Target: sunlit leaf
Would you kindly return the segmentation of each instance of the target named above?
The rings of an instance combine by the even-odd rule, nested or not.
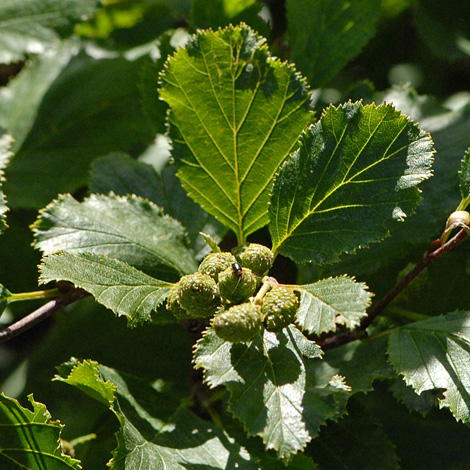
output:
[[[277,335],[267,332],[250,344],[224,342],[210,328],[197,344],[195,352],[196,367],[205,368],[205,379],[211,388],[224,384],[231,393],[230,409],[234,416],[241,420],[249,435],[258,435],[262,437],[267,449],[275,449],[280,458],[288,458],[304,448],[311,438],[317,435],[320,427],[326,420],[340,416],[344,411],[344,405],[350,393],[350,388],[339,375],[333,374],[317,382],[309,372],[320,361],[321,351],[316,344],[308,340],[294,327],[289,327]]]
[[[387,222],[403,219],[414,210],[420,199],[418,184],[430,176],[433,150],[431,137],[390,105],[375,106],[349,102],[336,108],[332,106],[327,109],[318,123],[312,126],[302,135],[300,147],[291,159],[284,164],[274,183],[269,211],[270,219],[270,231],[273,241],[273,250],[288,256],[298,262],[332,263],[339,260],[340,254],[354,251],[386,237],[388,233]]]
[[[465,153],[464,157],[461,163],[461,167],[459,171],[459,187],[462,198],[470,198],[470,147]]]
[[[367,308],[370,304],[372,294],[367,291],[367,286],[363,283],[358,283],[354,279],[343,276],[341,277],[324,279],[313,284],[299,286],[300,298],[300,305],[296,317],[296,323],[305,331],[319,335],[324,332],[335,331],[338,325],[343,325],[352,330],[359,325],[361,319],[365,317]]]
[[[4,169],[8,163],[11,156],[9,149],[12,142],[12,137],[1,129],[0,130],[0,233],[7,227],[6,220],[5,220],[8,209],[5,196],[1,190],[4,180]]]
[[[0,465],[2,469],[12,469],[21,468],[35,470],[80,470],[79,461],[63,454],[59,436],[63,427],[58,421],[52,421],[46,406],[35,401],[32,395],[28,397],[32,410],[22,407],[17,400],[7,397],[2,393],[0,397]]]
[[[396,371],[404,376],[405,382],[409,385],[419,394],[426,390],[443,389],[443,398],[439,399],[440,406],[449,408],[456,419],[466,423],[470,423],[470,371],[468,365],[470,361],[470,312],[456,312],[447,315],[409,324],[392,332],[389,339],[389,351],[390,359]]]
[[[197,266],[187,246],[186,234],[182,226],[175,220],[163,214],[160,208],[151,202],[135,196],[124,197],[111,195],[93,195],[80,203],[69,195],[63,195],[40,212],[40,216],[33,226],[37,248],[47,255],[63,251],[74,253],[91,252],[118,259],[154,275],[172,280],[178,280],[181,275],[195,272]]]
[[[267,205],[274,174],[295,145],[301,132],[312,120],[307,85],[293,67],[270,56],[265,40],[244,25],[237,27],[230,26],[223,30],[200,32],[195,36],[169,60],[161,77],[162,83],[160,94],[170,106],[170,135],[173,140],[173,155],[178,167],[178,175],[189,195],[207,211],[236,233],[239,242],[243,242],[247,235],[267,224]]]
[[[113,311],[119,316],[123,315],[127,317],[129,326],[133,327],[149,319],[151,313],[165,298],[173,284],[155,279],[121,261],[89,252],[74,254],[64,252],[59,254],[47,256],[41,266],[40,282],[44,283],[63,280],[69,281],[93,295],[97,301]]]

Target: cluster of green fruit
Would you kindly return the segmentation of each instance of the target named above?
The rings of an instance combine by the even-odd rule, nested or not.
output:
[[[264,277],[272,265],[274,257],[270,249],[262,245],[253,243],[233,249],[233,253],[227,252],[213,252],[206,256],[201,263],[197,272],[184,276],[180,280],[171,290],[167,298],[167,308],[178,319],[213,317],[212,325],[218,336],[227,341],[238,342],[251,340],[265,328],[269,331],[278,332],[293,321],[300,302],[292,288],[279,285],[274,278]]]

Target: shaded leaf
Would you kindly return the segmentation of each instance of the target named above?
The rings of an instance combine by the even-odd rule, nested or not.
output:
[[[12,137],[1,129],[0,130],[0,233],[7,227],[6,220],[6,212],[9,210],[6,204],[6,200],[5,196],[1,190],[4,182],[4,169],[7,165],[12,154],[9,151],[12,141]]]
[[[320,427],[328,419],[338,417],[344,410],[344,406],[349,394],[349,388],[342,378],[335,374],[330,375],[327,380],[320,382],[314,381],[309,370],[320,361],[321,352],[318,346],[308,340],[292,326],[277,335],[267,332],[250,344],[223,342],[210,328],[196,346],[195,353],[196,368],[205,368],[205,379],[211,388],[224,384],[230,392],[230,409],[234,416],[241,420],[248,434],[261,436],[267,449],[275,449],[281,459],[288,458],[304,448],[311,438],[317,435]],[[307,343],[310,351],[307,358],[304,354]]]
[[[461,166],[459,172],[459,185],[460,193],[463,199],[470,198],[470,147],[465,153],[463,160],[462,158]]]
[[[42,208],[60,193],[71,193],[87,183],[90,163],[97,157],[113,151],[135,152],[153,142],[154,134],[143,114],[140,104],[136,76],[146,59],[142,58],[132,61],[120,57],[95,59],[82,52],[77,54],[71,45],[56,53],[38,58],[32,68],[25,68],[8,86],[0,97],[0,124],[11,132],[17,142],[14,147],[15,155],[6,171],[7,181],[4,188],[12,207]],[[51,66],[53,72],[45,71],[45,81],[40,73]]]
[[[381,7],[381,0],[357,0],[353,2],[345,2],[341,0],[318,0],[314,2],[310,0],[287,0],[286,5],[288,28],[293,60],[302,72],[307,76],[312,87],[316,88],[320,87],[330,80],[337,72],[359,53],[362,48],[374,35],[376,23]]]
[[[325,332],[336,331],[337,325],[343,325],[352,330],[360,324],[361,319],[366,316],[366,310],[370,304],[372,295],[365,284],[356,282],[353,278],[341,277],[324,279],[313,284],[299,286],[300,298],[300,303],[296,318],[296,322],[301,328],[309,333],[319,335]]]
[[[431,137],[390,105],[375,106],[349,102],[336,108],[332,106],[326,110],[319,122],[308,129],[301,137],[301,146],[283,166],[274,183],[269,210],[270,220],[270,231],[273,241],[273,251],[282,253],[298,262],[332,263],[339,260],[339,254],[354,251],[382,239],[388,235],[387,221],[402,220],[413,211],[420,199],[417,184],[431,176],[431,167],[433,150]]]
[[[0,397],[0,466],[5,469],[22,468],[34,470],[58,470],[73,469],[78,470],[82,468],[77,460],[63,454],[60,441],[60,436],[63,425],[56,421],[52,421],[49,413],[44,405],[35,401],[32,395],[28,397],[32,410],[22,407],[17,400],[7,397],[2,393]]]
[[[173,284],[155,279],[121,261],[92,253],[88,252],[76,254],[65,252],[59,254],[47,256],[40,267],[41,272],[40,281],[44,283],[63,280],[71,282],[77,286],[92,294],[98,302],[110,309],[119,316],[126,315],[129,326],[133,327],[149,319],[151,313],[165,298]]]
[[[64,251],[73,253],[92,252],[121,260],[151,274],[177,281],[181,275],[193,272],[198,268],[191,253],[186,247],[186,234],[180,224],[175,220],[163,214],[159,207],[148,201],[135,196],[123,197],[111,195],[93,195],[80,203],[69,195],[64,195],[41,211],[38,219],[32,227],[36,240],[36,246],[46,255]]]
[[[470,57],[470,32],[468,26],[470,22],[470,10],[467,3],[456,0],[449,0],[443,8],[443,3],[438,0],[427,0],[414,3],[414,20],[420,37],[434,53],[448,60],[453,61],[464,58]]]
[[[259,468],[250,458],[247,452],[233,441],[220,429],[201,419],[190,411],[178,407],[178,402],[169,395],[156,390],[143,380],[91,361],[78,362],[74,359],[60,367],[61,380],[81,389],[88,388],[88,392],[95,398],[101,393],[103,386],[112,383],[114,399],[112,409],[121,423],[121,428],[117,435],[118,445],[109,464],[111,468],[118,470],[137,467],[153,469],[156,463],[170,470],[184,470],[201,467],[215,469],[240,468],[253,470]],[[80,380],[66,376],[72,367],[72,372],[79,371]],[[96,390],[92,392],[93,384]]]
[[[161,77],[162,83],[160,94],[170,106],[170,135],[173,140],[173,154],[178,167],[178,175],[189,195],[207,211],[236,233],[239,242],[243,243],[247,235],[267,224],[267,203],[274,174],[295,145],[302,130],[312,120],[306,83],[292,67],[271,57],[264,40],[243,24],[239,27],[228,26],[225,30],[200,32],[195,36],[169,60]]]
[[[0,285],[0,316],[11,301],[12,301],[11,296],[11,292],[9,292],[1,283]]]
[[[61,38],[71,34],[75,24],[84,20],[95,12],[99,3],[98,0],[28,0],[19,2],[15,0],[2,0],[0,7],[0,63],[16,62],[24,59],[25,55],[35,55],[40,54],[47,50],[58,46]]]
[[[444,389],[443,398],[439,399],[440,407],[448,407],[456,419],[466,423],[470,423],[470,375],[468,365],[470,361],[470,312],[455,312],[447,315],[410,324],[393,331],[390,336],[388,353],[392,364],[397,372],[403,375],[406,383],[411,386],[419,394],[427,390]]]
[[[367,470],[398,470],[402,468],[399,464],[399,459],[394,445],[389,439],[383,427],[376,417],[370,415],[358,407],[348,406],[348,415],[335,423],[329,423],[321,432],[318,438],[312,441],[308,450],[309,454],[313,455],[322,470],[356,469]],[[364,450],[364,442],[367,442],[367,451]]]

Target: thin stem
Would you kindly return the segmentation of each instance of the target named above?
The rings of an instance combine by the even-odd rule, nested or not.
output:
[[[57,288],[53,289],[32,292],[18,293],[12,293],[8,298],[11,302],[28,300],[43,299],[54,297],[57,297],[63,293]]]
[[[428,250],[425,252],[420,260],[407,275],[402,278],[372,309],[368,315],[355,330],[348,332],[319,341],[320,346],[324,349],[330,349],[350,342],[363,337],[367,336],[366,330],[372,323],[385,309],[403,290],[408,285],[417,277],[419,273],[425,269],[430,264],[451,250],[468,237],[468,230],[461,229],[454,237],[441,246],[439,239],[432,242]]]
[[[66,306],[79,300],[89,295],[88,293],[80,289],[74,289],[69,291],[62,296],[56,299],[50,301],[25,317],[0,331],[0,342],[4,342],[9,340],[24,332],[43,321],[54,313],[62,309]]]

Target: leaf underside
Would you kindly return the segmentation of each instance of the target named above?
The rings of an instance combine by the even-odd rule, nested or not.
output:
[[[40,281],[44,283],[63,280],[71,282],[77,286],[92,294],[98,302],[110,309],[119,316],[123,315],[127,317],[129,326],[133,327],[149,319],[151,313],[166,297],[173,284],[155,279],[121,261],[92,253],[81,253],[75,254],[64,252],[45,257],[40,268],[41,272]]]
[[[201,32],[192,38],[186,47],[181,49],[169,60],[161,77],[162,85],[160,93],[171,109],[169,119],[173,148],[172,154],[178,166],[178,175],[189,195],[208,212],[237,234],[239,243],[243,243],[247,235],[267,224],[267,205],[274,174],[296,143],[301,132],[312,120],[307,85],[293,67],[270,56],[264,39],[243,24],[236,27],[230,26],[222,30]]]
[[[269,228],[273,242],[273,250],[290,257],[297,262],[331,263],[338,261],[341,253],[355,251],[388,235],[387,223],[393,220],[402,220],[413,211],[420,199],[418,184],[431,176],[431,169],[433,150],[431,138],[406,117],[402,115],[390,105],[364,105],[360,102],[349,102],[336,108],[332,106],[327,109],[318,123],[312,126],[302,135],[300,147],[283,166],[274,183],[269,210],[270,222]]]

